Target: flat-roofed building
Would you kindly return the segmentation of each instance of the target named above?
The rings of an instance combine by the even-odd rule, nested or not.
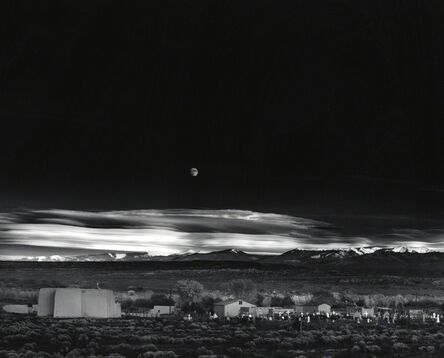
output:
[[[331,306],[329,304],[323,303],[318,305],[318,312],[321,313],[328,314],[326,313],[330,314],[331,312]]]
[[[423,309],[409,309],[408,312],[408,316],[412,319],[423,319],[425,317],[425,313]]]
[[[155,305],[151,311],[150,310],[150,315],[154,317],[164,316],[166,315],[170,315],[174,314],[176,309],[175,306]]]
[[[12,304],[7,304],[9,305],[4,305],[3,308],[4,311],[9,313],[26,314],[32,313],[32,305],[28,305]]]
[[[330,314],[331,310],[331,306],[325,303],[324,303],[319,304],[298,305],[295,306],[295,313],[310,314],[320,313],[325,314]]]
[[[255,312],[254,316],[258,317],[273,317],[288,316],[294,313],[296,309],[292,308],[272,307],[257,307],[251,311]]]

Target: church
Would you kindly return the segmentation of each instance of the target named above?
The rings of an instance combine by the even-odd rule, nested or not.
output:
[[[38,316],[52,316],[58,318],[78,318],[82,317],[97,318],[116,318],[121,317],[121,310],[120,303],[116,303],[113,290],[70,288],[43,288],[39,291],[37,312]]]

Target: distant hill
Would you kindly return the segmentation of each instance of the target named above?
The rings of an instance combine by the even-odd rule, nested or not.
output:
[[[233,249],[204,253],[188,252],[165,256],[158,256],[140,252],[124,253],[107,253],[90,255],[68,256],[30,257],[20,261],[8,261],[3,259],[1,264],[10,265],[21,264],[40,265],[45,264],[66,267],[103,267],[109,270],[123,269],[128,270],[155,269],[168,269],[172,270],[193,269],[252,268],[262,270],[294,270],[300,274],[326,275],[330,277],[341,276],[394,275],[416,277],[441,277],[444,273],[444,253],[423,248],[403,247],[366,247],[362,248],[321,250],[308,250],[294,249],[279,255],[256,255]]]
[[[386,257],[392,260],[405,260],[405,257],[413,258],[414,257],[444,257],[444,253],[436,252],[424,247],[416,247],[401,246],[397,247],[368,247],[344,249],[311,250],[299,249],[295,249],[276,255],[264,255],[252,254],[236,249],[229,249],[205,253],[192,251],[164,256],[156,255],[152,255],[147,252],[134,252],[118,253],[114,252],[95,254],[63,256],[59,255],[47,256],[25,257],[19,261],[65,262],[98,262],[157,261],[174,262],[197,261],[230,261],[268,263],[294,265],[324,263],[339,263],[344,264],[349,261],[357,260],[358,262],[379,261],[384,261]],[[7,260],[7,257],[1,257],[2,260]]]
[[[226,250],[218,251],[207,253],[196,253],[188,255],[182,256],[178,256],[174,261],[254,261],[259,260],[263,256],[257,255],[248,254],[240,250],[234,249],[228,249]]]

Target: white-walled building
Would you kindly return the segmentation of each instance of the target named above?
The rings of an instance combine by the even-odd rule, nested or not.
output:
[[[331,306],[328,304],[325,303],[318,305],[318,312],[321,313],[328,314],[326,313],[330,314],[331,312]]]
[[[252,304],[242,300],[234,299],[236,300],[230,300],[219,302],[214,305],[214,311],[218,317],[236,317],[243,316],[254,315],[255,313],[256,306]]]
[[[156,305],[152,308],[154,309],[151,309],[150,314],[152,317],[158,317],[166,315],[171,315],[175,313],[175,306],[168,306],[160,305]]]
[[[70,288],[42,288],[39,293],[37,316],[52,316],[60,318],[75,318],[80,317],[103,318],[112,318],[121,316],[121,311],[120,304],[115,302],[114,292],[110,290]]]
[[[253,310],[255,312],[255,316],[258,317],[274,317],[287,316],[294,313],[296,309],[292,308],[272,307],[258,307]]]
[[[5,305],[2,307],[5,312],[11,313],[24,314],[28,314],[32,313],[32,305],[14,304],[7,304],[9,305]]]
[[[362,307],[362,312],[361,310],[362,317],[366,317],[365,318],[369,317],[373,317],[375,316],[374,307],[370,307],[366,308],[367,307]]]
[[[316,304],[300,305],[296,305],[295,308],[295,313],[312,314],[320,313],[325,314],[330,314],[331,312],[331,306],[325,303],[321,303],[323,304]]]

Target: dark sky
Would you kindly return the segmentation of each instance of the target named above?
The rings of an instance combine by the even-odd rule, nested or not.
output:
[[[9,1],[0,3],[0,116],[1,120],[0,163],[0,197],[2,206],[97,208],[233,208],[318,215],[347,212],[435,215],[443,213],[444,193],[444,101],[444,4],[440,1],[354,1],[273,1],[158,0],[148,1]],[[198,167],[200,176],[194,178],[189,175],[189,167]]]

